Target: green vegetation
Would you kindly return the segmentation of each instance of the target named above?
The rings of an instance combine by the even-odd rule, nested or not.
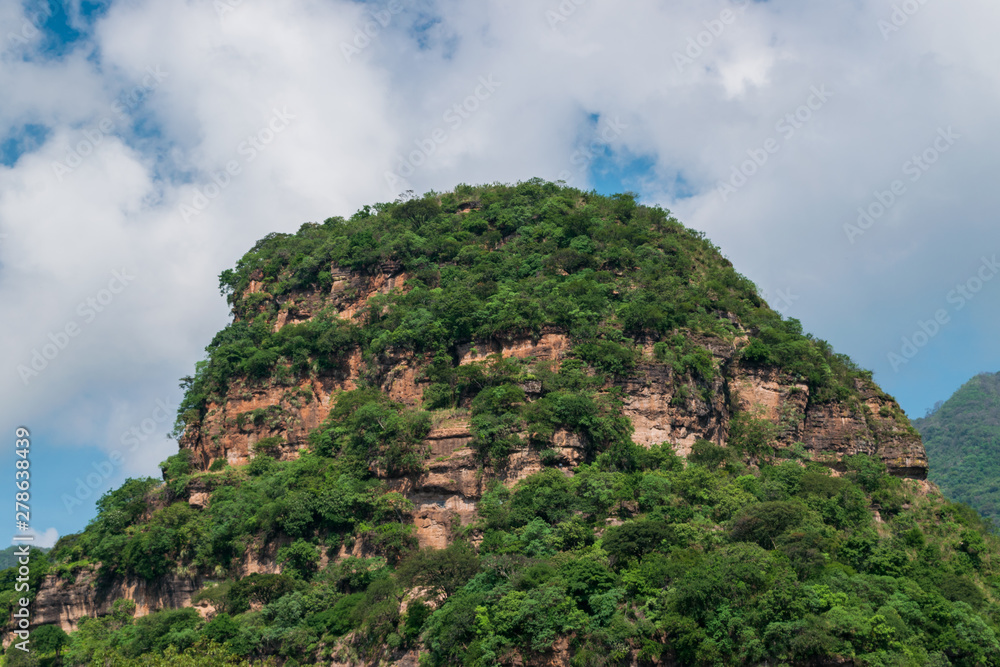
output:
[[[20,547],[14,546],[10,546],[0,551],[0,571],[15,566],[17,563],[17,557],[14,552]],[[46,553],[51,550],[48,548],[38,548],[32,547],[32,551],[36,550],[42,553]],[[35,553],[31,556],[34,557]]]
[[[914,420],[914,424],[923,438],[930,462],[929,479],[939,485],[946,496],[970,505],[995,525],[1000,527],[1000,374],[983,373],[973,378],[964,385],[949,399],[923,418]]]
[[[29,551],[29,574],[27,582],[17,580],[19,576],[18,572],[19,564],[13,563],[0,572],[0,613],[6,618],[12,618],[11,614],[22,606],[18,603],[21,598],[34,599],[41,583],[50,568],[49,550],[31,547]],[[17,591],[16,585],[28,583],[28,591]],[[10,547],[14,549],[18,547]]]
[[[169,574],[180,561],[196,572],[226,575],[249,549],[259,549],[277,537],[307,538],[315,547],[337,548],[345,541],[361,540],[401,551],[412,545],[411,528],[398,522],[410,504],[399,494],[385,492],[384,483],[372,476],[362,458],[351,451],[343,451],[339,448],[325,456],[307,453],[294,462],[282,463],[261,455],[243,469],[203,474],[202,479],[212,487],[209,508],[199,512],[191,508],[185,500],[170,500],[176,480],[168,479],[168,485],[158,488],[155,480],[130,480],[98,501],[99,515],[83,533],[62,538],[49,557],[55,561],[101,561],[103,576],[135,576],[151,581]],[[286,553],[294,568],[308,568],[300,545]],[[149,502],[155,508],[147,519],[141,515]],[[326,430],[317,432],[317,440],[330,435]]]
[[[752,335],[741,355],[749,363],[777,365],[810,385],[810,401],[844,400],[856,394],[854,380],[871,378],[844,355],[835,354],[828,343],[804,334],[797,320],[784,320],[764,303],[754,286],[702,234],[684,227],[664,209],[638,205],[632,195],[601,196],[534,179],[514,186],[459,186],[451,193],[365,207],[350,218],[304,224],[297,234],[269,234],[219,279],[237,320],[213,338],[207,357],[183,383],[188,391],[179,411],[176,433],[203,418],[209,400],[220,401],[233,381],[294,383],[297,378],[341,369],[351,349],[359,345],[368,361],[392,352],[411,351],[435,360],[453,355],[457,344],[538,334],[547,326],[556,326],[572,335],[579,358],[611,375],[627,373],[635,363],[637,343],[655,344],[657,356],[680,372],[691,372],[702,381],[710,381],[715,372],[705,350],[684,342],[683,332],[733,340],[737,322]],[[389,263],[404,269],[409,277],[406,289],[372,297],[359,324],[339,319],[331,308],[322,309],[309,321],[272,330],[277,314],[300,294],[328,293],[333,283],[331,268],[373,272]],[[427,399],[440,407],[456,399],[445,362]],[[472,202],[476,208],[459,214],[459,205]]]
[[[347,373],[347,360],[362,352],[354,389],[333,394],[328,414],[295,460],[281,460],[282,436],[257,438],[246,466],[215,465],[201,473],[186,449],[161,464],[164,480],[131,479],[98,501],[98,515],[81,534],[64,537],[33,566],[33,591],[47,572],[73,582],[84,568],[97,569],[97,588],[123,577],[171,585],[175,578],[199,574],[206,582],[193,601],[215,610],[207,620],[192,609],[162,610],[136,619],[134,604],[122,600],[69,636],[37,629],[41,664],[112,665],[384,664],[419,649],[421,666],[543,664],[555,651],[567,651],[574,667],[639,664],[740,665],[1000,666],[1000,544],[974,512],[887,474],[883,463],[864,454],[846,458],[837,477],[799,448],[775,448],[776,426],[752,413],[735,414],[726,447],[700,439],[685,462],[668,443],[645,448],[633,443],[622,380],[656,367],[681,399],[713,399],[726,372],[707,348],[733,344],[740,363],[778,367],[810,388],[810,402],[854,401],[871,376],[770,309],[713,245],[657,208],[638,206],[631,195],[604,197],[536,180],[514,186],[458,187],[456,192],[367,207],[348,220],[336,218],[265,238],[219,279],[237,320],[214,338],[186,387],[176,429],[196,428],[228,392],[283,385],[294,395],[301,380]],[[432,425],[459,412],[469,421],[483,493],[473,524],[447,526],[450,547],[420,550],[411,516],[414,504],[385,479],[421,474],[427,464],[426,437]],[[372,295],[355,321],[340,320],[326,295],[345,289],[340,270],[374,273],[386,266],[407,272],[406,288]],[[569,334],[568,355],[557,363],[486,355],[459,365],[459,347],[541,335],[554,329]],[[422,406],[409,408],[381,392],[380,363],[405,355],[425,380]],[[543,469],[508,487],[498,481],[514,452],[536,451]],[[233,417],[231,428],[279,429],[290,416],[279,409],[258,409]],[[275,560],[281,573],[243,575],[247,554]],[[281,312],[307,301],[311,320],[274,329]],[[556,434],[582,442],[581,459],[568,471]],[[202,510],[187,502],[193,490],[208,496]]]
[[[888,475],[878,462],[861,454],[850,461],[848,474],[836,478],[821,464],[768,460],[755,470],[738,461],[684,464],[668,447],[645,449],[627,442],[578,467],[573,478],[549,467],[510,489],[495,483],[482,499],[479,519],[446,550],[418,550],[412,541],[380,543],[378,556],[340,558],[319,569],[319,549],[406,527],[377,518],[352,524],[348,514],[322,509],[291,531],[302,536],[284,548],[285,575],[255,575],[210,585],[198,596],[219,610],[209,622],[190,609],[162,611],[134,620],[129,603],[118,603],[111,615],[85,621],[61,651],[69,664],[126,664],[160,655],[165,664],[194,664],[212,654],[220,665],[280,656],[298,664],[326,664],[337,654],[369,663],[404,649],[424,646],[428,665],[493,665],[542,656],[561,645],[582,665],[626,665],[635,653],[641,665],[671,660],[690,665],[810,664],[819,659],[852,659],[860,665],[996,665],[1000,650],[1000,546],[971,508],[915,493],[912,484]],[[309,454],[301,461],[276,463],[262,476],[239,478],[242,485],[283,489],[290,479],[338,461]],[[220,510],[203,526],[223,531],[222,515],[237,518],[243,513],[224,501],[236,487],[218,488]],[[392,505],[391,494],[355,496],[345,503]],[[97,526],[121,505],[108,499]],[[881,522],[875,519],[871,504],[881,497]],[[78,541],[77,537],[58,546],[54,558]],[[477,550],[462,535],[481,534]],[[424,591],[422,600],[407,597],[412,590]],[[201,539],[192,525],[192,549]],[[264,514],[292,516],[274,508]]]

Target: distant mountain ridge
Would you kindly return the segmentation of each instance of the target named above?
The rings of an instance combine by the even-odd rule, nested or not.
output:
[[[8,568],[13,567],[18,564],[15,552],[19,547],[12,545],[0,551],[0,570],[4,570]],[[32,549],[37,549],[46,554],[51,548],[44,548],[32,547]]]
[[[923,418],[914,420],[913,424],[921,434],[931,464],[929,477],[951,499],[969,504],[985,517],[1000,525],[1000,373],[984,373],[974,377],[957,390],[954,395]]]

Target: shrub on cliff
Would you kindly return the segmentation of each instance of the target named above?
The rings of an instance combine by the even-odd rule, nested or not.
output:
[[[430,420],[427,413],[403,410],[401,405],[394,403],[380,390],[360,389],[341,393],[338,397],[323,431],[317,434],[315,443],[323,454],[331,455],[340,450],[350,457],[365,461],[370,466],[377,466],[391,476],[421,471],[424,456],[421,443],[430,429]]]

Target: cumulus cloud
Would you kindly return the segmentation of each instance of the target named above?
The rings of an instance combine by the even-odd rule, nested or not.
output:
[[[52,548],[58,540],[60,535],[56,528],[51,527],[42,532],[32,529],[24,533],[34,536],[34,541],[29,543],[23,542],[14,542],[15,545],[29,544],[30,546],[44,548]]]
[[[0,389],[12,420],[45,423],[61,446],[86,443],[112,451],[128,429],[150,419],[160,400],[177,404],[176,378],[189,373],[204,346],[228,318],[214,278],[262,236],[396,197],[403,188],[446,190],[461,182],[513,181],[538,176],[588,188],[593,168],[641,158],[646,171],[633,175],[643,199],[669,207],[687,224],[702,229],[789,314],[866,365],[912,410],[931,404],[973,373],[996,366],[1000,354],[983,338],[956,360],[946,351],[969,330],[997,329],[1000,282],[988,286],[907,362],[893,369],[888,356],[946,301],[948,291],[974,274],[983,253],[999,252],[991,168],[997,147],[998,55],[992,33],[1000,7],[967,1],[923,3],[902,18],[883,0],[821,5],[779,1],[679,0],[510,2],[293,0],[282,2],[113,2],[104,14],[78,26],[86,35],[55,57],[30,40],[5,40],[0,53],[0,86],[9,93],[0,111],[0,140],[34,124],[45,128],[44,140],[0,172],[0,306],[9,315],[0,326],[9,354]],[[150,474],[174,446],[159,429],[127,462],[130,474]],[[845,230],[896,181],[906,186],[858,236]],[[914,179],[903,165],[928,151],[948,127],[958,138]],[[18,27],[27,19],[15,2],[0,2],[2,23]],[[134,277],[117,293],[108,286],[122,271]],[[70,324],[78,330],[63,347],[58,344]],[[609,156],[592,150],[594,141],[607,143]]]

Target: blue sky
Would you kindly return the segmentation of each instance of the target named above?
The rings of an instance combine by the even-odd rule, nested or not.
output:
[[[26,424],[33,431],[33,524],[47,538],[80,530],[93,514],[93,501],[129,476],[158,475],[157,464],[175,450],[164,408],[179,401],[178,378],[188,374],[228,315],[215,278],[262,236],[394,198],[404,189],[445,191],[462,182],[517,181],[537,176],[607,193],[631,190],[708,235],[778,310],[874,372],[876,379],[915,418],[978,372],[999,370],[1000,284],[991,273],[1000,238],[995,222],[1000,52],[992,33],[1000,7],[977,2],[929,3],[895,23],[888,0],[822,5],[786,1],[640,0],[630,3],[519,0],[387,2],[222,0],[28,3],[0,0],[0,304],[7,364],[0,376],[3,430]]]

